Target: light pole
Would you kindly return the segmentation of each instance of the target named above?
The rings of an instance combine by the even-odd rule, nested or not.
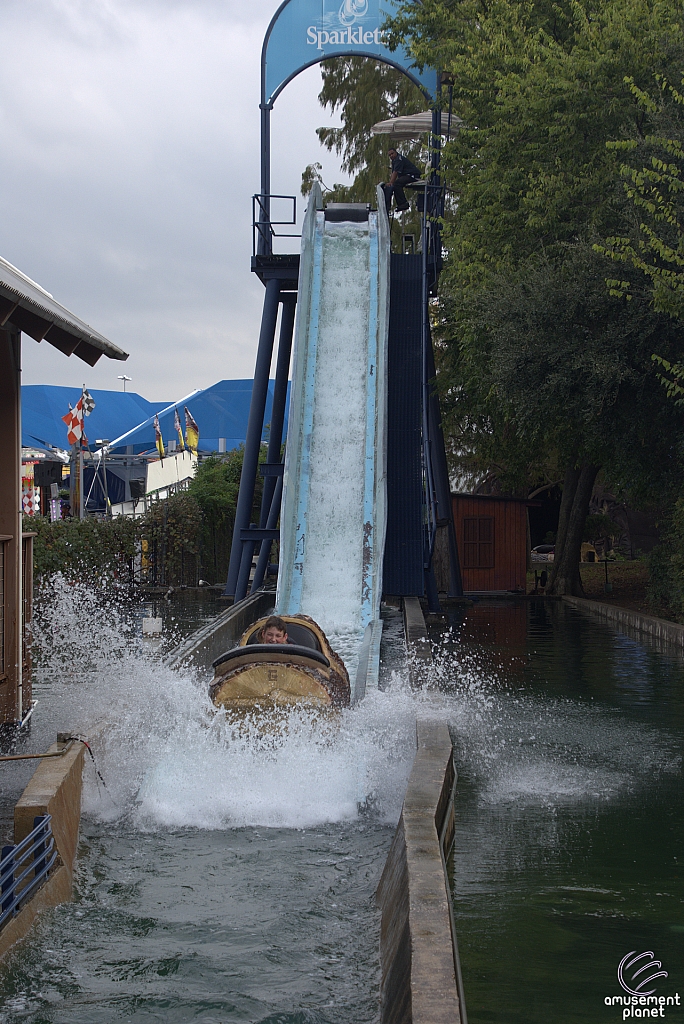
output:
[[[132,380],[132,378],[124,374],[118,376],[117,379],[121,380],[123,383],[123,391],[125,394],[126,390],[126,382]]]
[[[109,439],[97,439],[96,444],[100,445],[100,466],[102,470],[103,482],[103,489],[105,500],[105,513],[108,518],[111,518],[111,506],[108,494],[108,487],[106,473],[106,461],[107,447],[109,443]]]

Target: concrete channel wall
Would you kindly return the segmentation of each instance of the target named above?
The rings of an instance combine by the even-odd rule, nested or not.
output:
[[[684,626],[649,615],[608,603],[570,596],[564,596],[562,600],[581,611],[597,615],[614,623],[621,628],[648,634],[661,641],[684,648]]]
[[[402,601],[402,609],[405,639],[408,657],[409,678],[413,686],[420,686],[427,681],[430,667],[432,666],[432,652],[421,604],[417,597],[404,597]]]
[[[208,669],[216,658],[235,645],[246,628],[254,621],[272,612],[275,604],[275,591],[259,591],[249,597],[230,607],[205,626],[195,632],[182,644],[171,653],[167,660],[167,665],[171,668],[178,668],[184,666],[192,666],[202,669]]]
[[[453,792],[456,778],[450,734],[445,722],[417,721],[417,750],[399,823],[376,895],[381,911],[381,1017],[383,1024],[467,1024],[446,865],[454,834]]]
[[[0,957],[27,934],[40,911],[71,899],[73,875],[77,851],[80,820],[84,747],[80,742],[76,742],[62,754],[42,760],[14,808],[14,841],[17,845],[34,829],[34,817],[48,813],[52,816],[52,830],[59,857],[55,867],[48,879],[14,918],[10,920],[0,932]],[[53,755],[65,750],[67,744],[58,742],[50,747],[47,753]]]

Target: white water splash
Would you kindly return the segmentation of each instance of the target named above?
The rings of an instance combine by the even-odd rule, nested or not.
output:
[[[113,599],[104,601],[83,585],[71,585],[57,579],[51,600],[42,603],[36,622],[36,649],[40,678],[50,690],[50,706],[61,727],[92,736],[96,758],[108,788],[98,787],[93,770],[85,769],[84,812],[112,820],[127,814],[143,828],[189,826],[214,829],[257,825],[305,828],[322,822],[351,821],[368,812],[383,822],[396,823],[415,750],[415,720],[420,701],[397,675],[387,691],[370,693],[361,705],[325,720],[304,709],[294,709],[278,727],[263,729],[263,722],[247,721],[237,730],[209,701],[206,682],[190,672],[172,672],[150,654],[137,634],[140,624]]]
[[[608,801],[624,796],[635,787],[649,784],[662,773],[680,770],[680,759],[659,729],[644,723],[626,720],[604,706],[524,692],[518,687],[509,689],[505,672],[487,666],[482,654],[468,650],[454,652],[452,635],[447,634],[435,657],[433,676],[444,692],[445,708],[454,740],[456,759],[477,785],[480,804],[558,804],[585,801]]]

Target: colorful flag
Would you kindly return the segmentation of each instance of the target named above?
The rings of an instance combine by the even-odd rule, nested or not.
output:
[[[84,385],[82,390],[82,394],[73,410],[69,403],[69,412],[66,416],[62,417],[67,426],[67,437],[69,445],[81,444],[82,445],[88,445],[88,440],[84,431],[84,417],[90,415],[95,405],[94,401]]]
[[[84,416],[89,416],[94,408],[96,403],[84,385],[83,386],[81,399]]]
[[[162,463],[165,454],[162,434],[157,414],[155,414],[154,419],[155,441],[159,456]]]
[[[180,451],[184,451],[185,447],[181,422],[178,411],[176,406],[174,413],[174,425],[177,432],[179,441],[178,442]]]
[[[199,438],[199,428],[187,407],[184,407],[186,423],[186,438],[187,446],[195,455],[197,453]]]
[[[69,404],[69,413],[62,418],[67,426],[67,438],[69,445],[74,445],[87,442],[84,432],[84,417],[82,401],[82,396],[73,410]]]

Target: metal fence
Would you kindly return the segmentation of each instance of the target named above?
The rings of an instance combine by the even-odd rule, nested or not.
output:
[[[47,879],[57,860],[58,855],[51,826],[52,815],[46,814],[34,818],[34,830],[18,844],[3,846],[0,861],[0,885],[2,905],[0,916],[0,929],[10,919],[18,914],[23,905]]]

